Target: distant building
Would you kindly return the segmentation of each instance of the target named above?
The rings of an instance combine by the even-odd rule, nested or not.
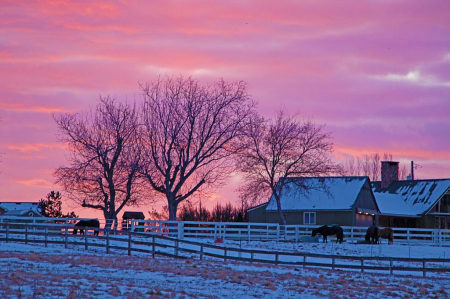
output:
[[[399,181],[398,176],[398,162],[387,161],[383,161],[382,166],[381,181],[377,182],[372,182],[372,189],[378,204],[380,211],[379,224],[384,227],[435,228],[450,229],[450,179],[411,180]]]
[[[42,217],[42,216],[38,210],[39,204],[39,202],[0,202],[0,216],[12,216],[35,217]]]
[[[122,218],[122,229],[127,230],[131,227],[131,222],[134,220],[144,220],[145,218],[145,216],[143,212],[137,211],[125,211]],[[138,223],[138,225],[143,225],[140,223]]]

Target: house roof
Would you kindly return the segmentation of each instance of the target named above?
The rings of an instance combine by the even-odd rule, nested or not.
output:
[[[248,209],[247,212],[249,212],[259,208],[261,208],[268,205],[268,202],[266,202],[261,204],[260,204],[256,206],[254,206]]]
[[[41,214],[34,209],[24,209],[22,210],[11,210],[4,213],[3,216],[29,216],[28,214],[31,212],[33,215],[34,218],[36,216],[43,217]]]
[[[394,215],[416,216],[426,214],[444,194],[450,191],[450,179],[436,179],[434,180],[421,180],[395,181],[387,188],[381,188],[381,182],[372,182],[372,189],[379,207],[381,214]]]
[[[38,210],[39,202],[0,202],[0,207],[2,207],[5,211],[22,210],[27,210],[31,209],[35,211],[37,211]]]
[[[293,183],[287,184],[283,190],[281,201],[281,210],[348,210],[352,209],[359,194],[365,183],[370,181],[368,177],[311,177],[307,178],[289,178]],[[277,206],[276,201],[273,194],[265,211],[277,211]]]
[[[145,219],[145,214],[144,216],[143,212],[135,211],[125,211],[122,218],[125,219]]]

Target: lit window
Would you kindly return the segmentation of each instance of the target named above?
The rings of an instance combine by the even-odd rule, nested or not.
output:
[[[306,225],[307,224],[316,224],[316,213],[314,212],[304,212],[304,222],[302,222]]]

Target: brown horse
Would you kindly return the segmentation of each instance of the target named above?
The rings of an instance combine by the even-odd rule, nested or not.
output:
[[[327,242],[327,236],[330,235],[336,235],[337,240],[335,241],[341,243],[342,243],[344,235],[343,234],[343,229],[338,225],[334,225],[330,227],[329,228],[326,224],[312,231],[312,237],[316,236],[317,234],[321,234],[323,237],[323,243]]]
[[[382,239],[380,238],[388,239],[388,243],[389,245],[393,244],[394,235],[393,234],[393,229],[391,228],[378,228],[378,235],[380,239]],[[381,242],[381,240],[379,241]]]
[[[80,234],[84,234],[85,233],[84,230],[86,228],[94,228],[94,236],[98,236],[99,232],[100,223],[99,222],[97,219],[93,219],[89,220],[80,220],[77,224],[76,222],[75,227],[73,230],[73,234],[77,235],[78,229],[80,230]]]
[[[372,226],[368,228],[366,233],[365,238],[366,243],[375,244],[377,244],[379,239],[378,227],[374,226]]]

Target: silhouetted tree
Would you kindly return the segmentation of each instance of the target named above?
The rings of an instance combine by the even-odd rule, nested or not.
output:
[[[241,154],[238,162],[244,177],[244,184],[239,188],[241,198],[254,204],[273,195],[276,201],[281,224],[285,225],[286,221],[281,209],[280,200],[284,189],[288,184],[295,183],[295,180],[287,180],[288,177],[320,176],[336,172],[337,168],[332,162],[329,155],[332,150],[332,144],[329,140],[330,134],[324,131],[324,126],[317,126],[310,121],[302,122],[297,120],[296,116],[288,116],[285,111],[279,110],[274,120],[267,120],[261,117],[253,120],[247,131],[247,145]]]
[[[153,188],[167,200],[170,220],[176,220],[178,205],[197,192],[207,187],[215,187],[223,184],[235,167],[231,158],[239,148],[239,139],[254,112],[254,105],[247,93],[246,86],[243,82],[227,83],[221,80],[210,86],[201,86],[198,81],[191,78],[175,78],[165,77],[149,83],[141,87],[145,95],[144,112],[144,122],[146,130],[143,142],[146,146],[145,167],[142,173]]]
[[[60,140],[68,145],[71,155],[68,159],[69,166],[59,167],[55,173],[58,183],[62,185],[71,199],[78,203],[83,207],[101,210],[106,220],[105,228],[110,228],[114,219],[117,226],[117,216],[124,206],[137,204],[141,198],[143,192],[137,192],[140,186],[138,182],[138,174],[141,158],[141,153],[137,137],[138,123],[138,116],[135,106],[119,102],[108,96],[101,97],[96,107],[85,113],[54,115],[60,134]]]
[[[50,191],[52,192],[48,193],[45,199],[40,199],[38,207],[39,211],[44,217],[61,218],[79,218],[73,211],[69,213],[65,214],[62,213],[62,197],[60,192]]]

